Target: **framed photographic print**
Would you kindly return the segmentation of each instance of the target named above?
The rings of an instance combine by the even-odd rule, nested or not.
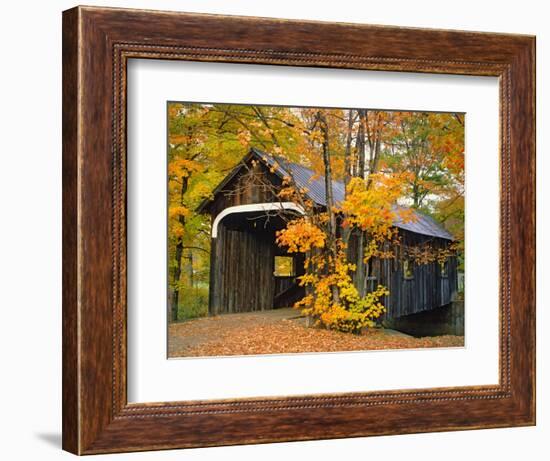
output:
[[[77,7],[63,13],[63,448],[83,454],[530,425],[535,424],[535,127],[534,37],[526,36],[88,7]]]

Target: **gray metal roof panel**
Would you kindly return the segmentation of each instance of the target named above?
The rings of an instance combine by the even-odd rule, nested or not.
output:
[[[416,219],[404,222],[398,214],[395,220],[394,225],[399,228],[414,232],[419,234],[437,237],[449,240],[454,240],[453,236],[432,218],[429,216],[422,213],[417,210],[413,210]]]
[[[310,169],[306,167],[266,153],[257,149],[253,148],[252,151],[261,158],[281,176],[290,174],[299,188],[306,188],[308,197],[320,206],[326,206],[326,193],[324,177],[321,177]],[[394,223],[396,227],[423,235],[431,236],[449,240],[453,240],[453,236],[432,218],[416,210],[412,210],[416,218],[406,222],[398,215]],[[333,180],[333,192],[335,203],[341,202],[345,197],[345,187],[343,182],[339,181]],[[407,208],[405,207],[395,207],[398,208]]]

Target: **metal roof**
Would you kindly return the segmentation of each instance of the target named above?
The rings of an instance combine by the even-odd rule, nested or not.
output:
[[[280,176],[290,175],[294,180],[299,188],[304,188],[308,197],[320,206],[326,206],[326,199],[325,178],[314,172],[310,169],[303,166],[266,153],[253,147],[250,151],[262,159]],[[449,240],[453,240],[453,236],[432,218],[416,210],[412,210],[417,219],[404,222],[398,215],[394,223],[396,227],[423,235],[431,236]],[[345,187],[343,182],[339,181],[333,180],[333,189],[334,201],[337,203],[345,199]],[[404,209],[407,207],[400,207],[396,206],[395,209]]]

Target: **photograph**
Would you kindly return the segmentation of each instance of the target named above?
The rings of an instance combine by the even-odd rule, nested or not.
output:
[[[168,358],[180,358],[464,347],[465,238],[464,233],[465,168],[464,113],[414,111],[403,109],[299,107],[178,101],[167,102],[167,274]]]

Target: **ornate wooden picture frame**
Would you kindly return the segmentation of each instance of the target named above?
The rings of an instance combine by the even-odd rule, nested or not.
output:
[[[63,12],[63,449],[78,454],[85,454],[346,437],[531,425],[535,424],[535,38],[527,36],[330,23],[85,7],[79,7]],[[500,302],[499,361],[500,379],[498,385],[284,397],[136,404],[127,402],[126,285],[126,64],[131,58],[240,63],[489,76],[500,78]]]

